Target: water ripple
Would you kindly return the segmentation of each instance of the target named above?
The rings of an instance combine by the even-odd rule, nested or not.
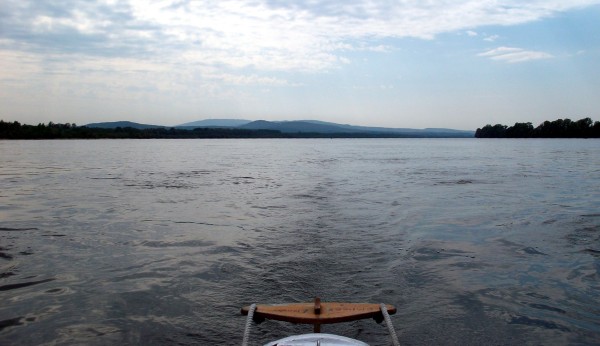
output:
[[[17,289],[49,282],[54,280],[56,279],[45,279],[43,280],[33,281],[14,284],[1,285],[0,287],[0,291],[5,291]]]

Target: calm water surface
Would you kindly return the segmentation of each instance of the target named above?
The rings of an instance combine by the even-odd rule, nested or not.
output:
[[[404,345],[600,344],[600,140],[355,139],[351,140],[277,140],[108,140],[86,141],[0,141],[0,345],[107,345],[130,344],[157,345],[239,345],[245,322],[238,309],[253,302],[272,303],[310,301],[316,295],[327,301],[384,302],[396,305],[398,313],[391,318]],[[377,345],[389,344],[385,326],[369,320],[324,327],[323,331],[346,335]],[[295,333],[309,332],[311,327],[266,321],[252,329],[251,340],[256,344]]]

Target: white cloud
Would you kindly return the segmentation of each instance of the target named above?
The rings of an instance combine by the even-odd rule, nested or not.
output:
[[[250,75],[228,74],[220,74],[204,74],[205,78],[219,80],[225,82],[229,84],[241,86],[246,85],[276,86],[291,86],[292,84],[285,80],[273,77],[267,77],[259,76],[254,74]]]
[[[13,27],[23,40],[23,32],[32,32],[31,39],[51,50],[52,42],[41,40],[33,35],[54,34],[53,39],[65,38],[61,43],[84,54],[153,54],[167,61],[178,62],[183,55],[196,57],[196,63],[268,71],[319,71],[339,67],[344,61],[340,51],[366,49],[358,43],[367,39],[401,38],[406,37],[430,39],[441,33],[468,29],[467,35],[474,36],[478,33],[470,29],[485,25],[511,25],[533,21],[569,9],[600,3],[600,0],[577,0],[566,2],[558,0],[541,0],[524,2],[515,0],[493,1],[466,0],[458,1],[433,1],[425,2],[413,0],[396,3],[361,0],[349,0],[344,2],[325,0],[295,4],[272,0],[216,0],[194,1],[168,0],[163,1],[127,0],[120,2],[109,0],[93,2],[77,0],[65,1],[61,12],[43,2],[19,0],[5,0],[4,11],[10,18],[0,35],[9,36]],[[371,50],[384,52],[391,50],[385,45],[374,45]],[[494,41],[498,36],[487,36],[485,40]],[[126,52],[125,47],[137,47]]]
[[[499,47],[494,49],[478,54],[478,56],[487,57],[493,60],[502,61],[509,63],[517,63],[535,60],[554,58],[551,54],[545,52],[524,50],[525,49],[510,47]]]
[[[497,40],[497,39],[501,37],[498,35],[489,35],[484,38],[484,41],[493,42]]]

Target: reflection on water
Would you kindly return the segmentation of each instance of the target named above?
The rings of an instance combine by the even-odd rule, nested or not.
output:
[[[240,344],[245,321],[238,308],[253,302],[270,303],[308,301],[318,295],[325,301],[386,302],[399,307],[392,319],[404,344],[592,344],[600,342],[600,155],[600,142],[592,140],[353,140],[180,140],[0,141],[0,344],[179,344],[183,345]],[[354,337],[377,345],[388,343],[386,327],[367,320],[324,327],[324,331]],[[255,327],[250,338],[258,343],[296,333],[310,331],[310,327],[268,321]]]

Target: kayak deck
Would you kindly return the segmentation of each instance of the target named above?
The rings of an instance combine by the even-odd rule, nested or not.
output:
[[[308,334],[296,335],[270,342],[263,346],[275,346],[279,345],[292,346],[313,346],[317,345],[324,346],[369,346],[368,344],[358,340],[337,335],[321,333]]]

